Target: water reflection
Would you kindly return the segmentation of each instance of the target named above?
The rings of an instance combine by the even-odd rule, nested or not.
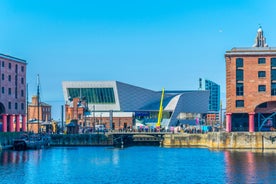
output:
[[[272,181],[276,179],[275,174],[271,174],[274,169],[275,171],[276,163],[276,155],[275,151],[268,151],[264,152],[258,151],[240,151],[234,150],[236,151],[225,151],[224,154],[226,167],[226,179],[227,183],[267,183],[268,181]]]
[[[18,164],[23,163],[29,161],[30,157],[30,152],[28,151],[21,151],[3,150],[5,151],[0,151],[0,164],[3,166],[9,164]],[[36,162],[34,163],[39,163],[39,162],[41,159],[41,150],[34,150],[36,151],[32,151],[31,156],[32,156],[32,160]]]
[[[275,171],[276,165],[276,151],[262,152],[256,151],[240,150],[220,151],[222,150],[211,151],[207,149],[191,148],[170,148],[148,147],[132,147],[125,149],[114,149],[99,147],[76,147],[72,148],[60,147],[48,149],[21,151],[4,151],[0,152],[0,183],[10,183],[11,180],[14,183],[120,183],[124,184],[133,183],[273,183],[276,179],[276,175]]]

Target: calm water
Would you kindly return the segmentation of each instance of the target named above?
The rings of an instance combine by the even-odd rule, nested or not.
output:
[[[114,183],[118,184],[151,183],[219,183],[272,183],[276,182],[276,153],[270,152],[230,151],[214,151],[206,149],[194,148],[171,148],[149,147],[131,147],[123,149],[116,149],[108,147],[59,147],[41,150],[19,151],[4,151],[0,152],[0,183],[17,183],[19,184],[28,183]]]

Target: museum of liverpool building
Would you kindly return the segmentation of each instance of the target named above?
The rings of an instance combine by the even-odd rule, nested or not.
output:
[[[65,117],[67,126],[71,126],[73,122],[80,127],[87,127],[92,129],[96,127],[104,127],[107,129],[120,130],[136,128],[141,126],[154,127],[157,123],[162,91],[155,91],[132,85],[116,81],[64,81],[62,84],[63,88],[64,98],[66,102],[65,107]],[[161,124],[161,128],[167,128],[171,126],[177,126],[185,124],[194,125],[199,124],[203,121],[204,117],[208,111],[209,97],[209,91],[205,90],[183,91],[171,91],[165,90],[162,103],[163,110]]]

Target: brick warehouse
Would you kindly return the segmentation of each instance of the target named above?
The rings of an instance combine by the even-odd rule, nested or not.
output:
[[[258,28],[255,44],[251,47],[241,48],[234,48],[230,51],[226,51],[225,57],[226,65],[226,132],[237,131],[247,131],[251,132],[258,131],[270,131],[275,129],[276,123],[276,47],[268,47],[261,27]]]
[[[0,96],[0,112],[1,116],[2,130],[0,126],[0,131],[5,132],[12,132],[16,131],[18,132],[21,130],[26,132],[26,66],[27,64],[25,60],[19,59],[8,55],[0,54],[0,71],[1,75],[0,84],[1,89]]]

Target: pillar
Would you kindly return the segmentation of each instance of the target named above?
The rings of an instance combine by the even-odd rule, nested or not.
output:
[[[255,127],[254,122],[254,118],[255,112],[251,112],[250,114],[249,112],[249,132],[254,132],[255,131],[254,128],[255,128],[254,125]]]
[[[231,132],[232,122],[231,121],[231,117],[232,113],[226,113],[226,132]]]
[[[14,132],[14,116],[16,115],[10,115],[9,127],[9,131],[12,132]]]
[[[26,115],[22,115],[22,131],[25,132],[26,132]]]
[[[19,115],[15,115],[16,121],[16,132],[20,132],[20,119]]]
[[[7,132],[7,114],[3,114],[2,117],[3,125],[2,130],[3,132]]]

